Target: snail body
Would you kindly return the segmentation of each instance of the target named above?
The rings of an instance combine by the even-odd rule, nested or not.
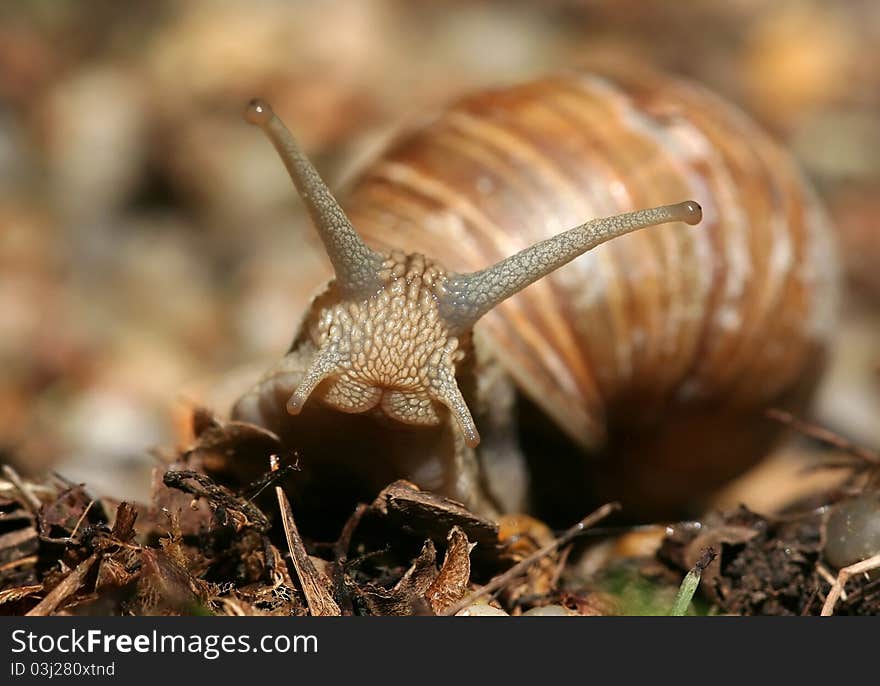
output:
[[[363,173],[342,208],[261,104],[249,116],[273,137],[323,237],[337,278],[312,302],[287,356],[235,405],[233,416],[268,427],[321,466],[338,482],[342,461],[354,462],[373,488],[401,476],[490,511],[523,508],[529,471],[547,471],[551,498],[585,484],[646,513],[670,513],[705,495],[767,453],[778,429],[760,418],[767,407],[803,403],[818,378],[832,323],[836,261],[825,215],[788,157],[738,111],[697,87],[652,72],[625,76],[567,74],[467,97],[403,139]],[[669,226],[622,235],[661,222]]]

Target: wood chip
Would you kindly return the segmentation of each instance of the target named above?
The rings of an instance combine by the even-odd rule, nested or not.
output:
[[[306,599],[311,616],[341,616],[341,610],[333,598],[330,589],[331,585],[327,577],[318,572],[308,555],[294,519],[290,505],[284,490],[279,486],[275,487],[284,528],[295,571]]]
[[[498,545],[498,526],[494,522],[478,516],[458,502],[433,493],[421,490],[410,482],[398,480],[383,489],[371,506],[372,510],[383,515],[402,528],[427,537],[442,544],[453,527],[459,527],[469,540],[488,550],[495,550]]]

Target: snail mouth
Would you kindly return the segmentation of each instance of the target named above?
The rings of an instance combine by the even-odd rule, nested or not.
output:
[[[420,426],[435,426],[440,424],[441,419],[434,401],[424,391],[407,391],[396,389],[387,389],[382,393],[381,409],[387,416],[404,424]]]
[[[378,406],[382,399],[383,388],[343,377],[338,377],[325,380],[316,389],[314,396],[325,405],[344,413],[351,414],[358,414],[367,412]]]
[[[468,446],[473,448],[480,442],[479,434],[468,409],[454,381],[454,377],[450,377],[451,381],[446,386],[454,390],[445,397],[436,397],[423,387],[409,388],[391,387],[343,378],[339,378],[321,383],[316,394],[323,404],[344,413],[351,414],[361,414],[373,411],[403,425],[419,427],[435,427],[441,424],[446,411],[450,413],[459,427]]]
[[[350,380],[333,379],[323,382],[314,394],[324,405],[348,414],[372,413],[381,414],[394,421],[411,426],[435,426],[441,423],[441,416],[436,402],[421,388],[403,388],[365,383],[355,383]]]

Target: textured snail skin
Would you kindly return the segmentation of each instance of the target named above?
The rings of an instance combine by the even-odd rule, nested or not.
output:
[[[426,127],[405,137],[365,171],[346,199],[343,216],[321,191],[299,190],[318,199],[313,219],[351,220],[343,239],[324,238],[338,279],[314,301],[287,356],[234,408],[235,417],[260,423],[282,435],[331,480],[354,468],[367,489],[402,476],[485,509],[515,510],[524,504],[526,458],[552,498],[579,501],[585,488],[652,516],[682,511],[764,455],[776,437],[776,426],[762,418],[767,406],[795,407],[807,398],[818,377],[831,327],[836,278],[834,254],[824,214],[786,155],[740,113],[699,88],[651,72],[625,76],[565,75],[475,95],[446,110]],[[331,382],[321,356],[333,340],[361,343],[368,327],[345,325],[344,317],[357,319],[396,270],[406,286],[431,297],[411,300],[427,314],[433,298],[446,330],[422,335],[437,363],[432,373],[394,361],[407,378],[423,377],[418,392],[397,400],[374,393],[360,372]],[[700,205],[678,204],[674,220],[704,220],[696,230],[679,223],[614,239],[551,274],[564,260],[552,254],[582,221],[690,197]],[[378,359],[400,342],[391,307],[386,344],[371,346]],[[429,281],[407,279],[410,260],[418,257],[434,271]],[[250,119],[271,133],[276,124],[259,114]],[[431,379],[444,375],[442,392],[431,391]],[[443,421],[443,405],[459,426]],[[555,242],[543,256],[541,245],[553,236]],[[292,149],[275,138],[279,151]]]

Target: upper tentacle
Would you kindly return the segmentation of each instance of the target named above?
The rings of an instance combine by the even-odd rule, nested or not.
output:
[[[699,223],[703,214],[700,207],[694,200],[636,211],[605,218],[596,219],[535,244],[485,269],[471,273],[450,275],[445,285],[447,290],[441,298],[441,314],[455,332],[466,330],[496,305],[585,252],[611,239],[642,228],[675,221],[682,221],[692,225]]]
[[[362,296],[378,288],[380,283],[378,274],[382,261],[381,255],[369,248],[356,231],[338,203],[311,163],[299,148],[292,135],[266,102],[259,100],[252,100],[246,112],[246,119],[251,123],[260,127],[269,138],[281,157],[295,185],[305,204],[324,245],[335,272],[338,284],[346,294]]]

